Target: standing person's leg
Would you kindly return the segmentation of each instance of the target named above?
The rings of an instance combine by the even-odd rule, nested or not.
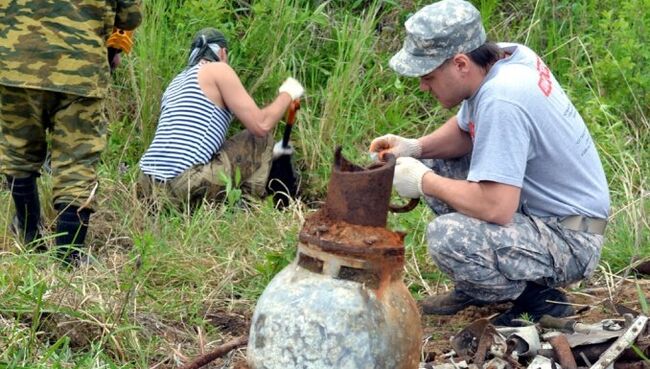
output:
[[[100,156],[106,145],[107,120],[103,112],[103,99],[57,94],[59,100],[57,108],[53,113],[52,146],[53,200],[57,212],[56,243],[66,262],[72,262],[80,259],[79,251],[84,245],[91,214],[95,205],[95,196],[98,186],[96,167],[100,160]]]
[[[0,125],[2,132],[0,136],[0,143],[1,155],[0,160],[2,173],[5,174],[15,207],[16,212],[13,220],[12,227],[19,237],[26,245],[41,238],[39,227],[40,223],[40,204],[36,180],[39,175],[39,171],[47,152],[45,126],[43,122],[44,106],[44,96],[49,93],[41,91],[19,88],[0,86]],[[39,249],[42,245],[33,245]]]

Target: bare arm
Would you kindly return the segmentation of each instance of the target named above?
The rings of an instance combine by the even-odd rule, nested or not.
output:
[[[211,63],[203,67],[211,68],[210,73],[215,76],[214,81],[225,104],[228,108],[242,123],[251,133],[257,136],[263,136],[273,129],[282,117],[291,102],[291,96],[287,93],[280,93],[273,102],[261,109],[257,105],[242,84],[239,78],[233,69],[225,63]]]
[[[447,122],[430,134],[419,138],[419,142],[422,148],[420,158],[437,158],[442,159],[457,158],[463,156],[471,151],[472,147],[471,139],[468,133],[459,128],[456,116],[452,116]]]
[[[502,225],[509,224],[518,206],[521,192],[519,187],[488,181],[475,182],[446,178],[429,171],[422,178],[422,190],[426,195],[435,197],[448,204],[459,212],[478,219]]]

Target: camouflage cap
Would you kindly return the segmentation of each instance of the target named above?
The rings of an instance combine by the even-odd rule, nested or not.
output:
[[[486,35],[479,12],[471,3],[463,0],[443,0],[424,7],[417,12],[405,22],[407,35],[402,49],[392,57],[389,63],[390,67],[398,73],[410,77],[419,77],[429,73],[456,54],[470,52],[484,44],[486,40]]]

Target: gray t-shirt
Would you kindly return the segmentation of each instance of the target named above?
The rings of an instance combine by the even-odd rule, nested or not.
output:
[[[473,143],[470,169],[467,177],[468,181],[492,181],[520,187],[521,192],[520,206],[524,204],[533,216],[553,216],[582,215],[601,218],[607,218],[610,204],[607,181],[597,152],[590,134],[582,118],[542,60],[531,50],[523,45],[499,43],[510,56],[497,62],[490,70],[480,87],[472,97],[464,101],[457,115],[460,128],[470,133]]]

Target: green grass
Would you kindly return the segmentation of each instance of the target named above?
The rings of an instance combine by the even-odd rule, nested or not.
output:
[[[387,67],[388,58],[401,47],[404,20],[426,1],[375,1],[259,0],[251,8],[246,1],[144,0],[145,22],[137,31],[135,48],[117,72],[107,106],[111,137],[100,168],[101,182],[99,211],[93,216],[89,242],[98,261],[92,268],[70,271],[59,268],[52,253],[36,254],[23,250],[6,230],[12,212],[7,191],[0,193],[4,211],[0,218],[0,368],[120,368],[173,367],[199,352],[200,341],[209,349],[229,334],[210,323],[208,317],[217,311],[251,313],[256,299],[273,276],[293,259],[301,222],[324,197],[335,145],[343,145],[345,156],[363,162],[370,139],[389,132],[415,137],[432,130],[451,114],[417,89],[418,80],[400,78]],[[219,27],[230,39],[230,61],[260,106],[272,100],[281,81],[291,74],[303,82],[307,90],[293,135],[307,200],[280,212],[267,201],[252,202],[247,208],[238,205],[236,192],[227,205],[204,205],[191,217],[185,212],[146,207],[135,198],[138,159],[153,137],[162,91],[184,64],[192,36],[200,27]],[[583,116],[597,144],[611,188],[612,216],[602,257],[603,269],[622,275],[633,260],[650,257],[649,205],[648,194],[650,86],[650,52],[648,42],[650,0],[588,0],[577,3],[566,0],[529,2],[485,0],[473,2],[483,12],[490,39],[525,42],[542,55]],[[422,205],[412,213],[389,216],[390,229],[407,231],[405,281],[415,297],[420,297],[448,283],[427,256],[425,230],[433,215]],[[48,227],[53,220],[50,178],[40,178],[44,208]]]

